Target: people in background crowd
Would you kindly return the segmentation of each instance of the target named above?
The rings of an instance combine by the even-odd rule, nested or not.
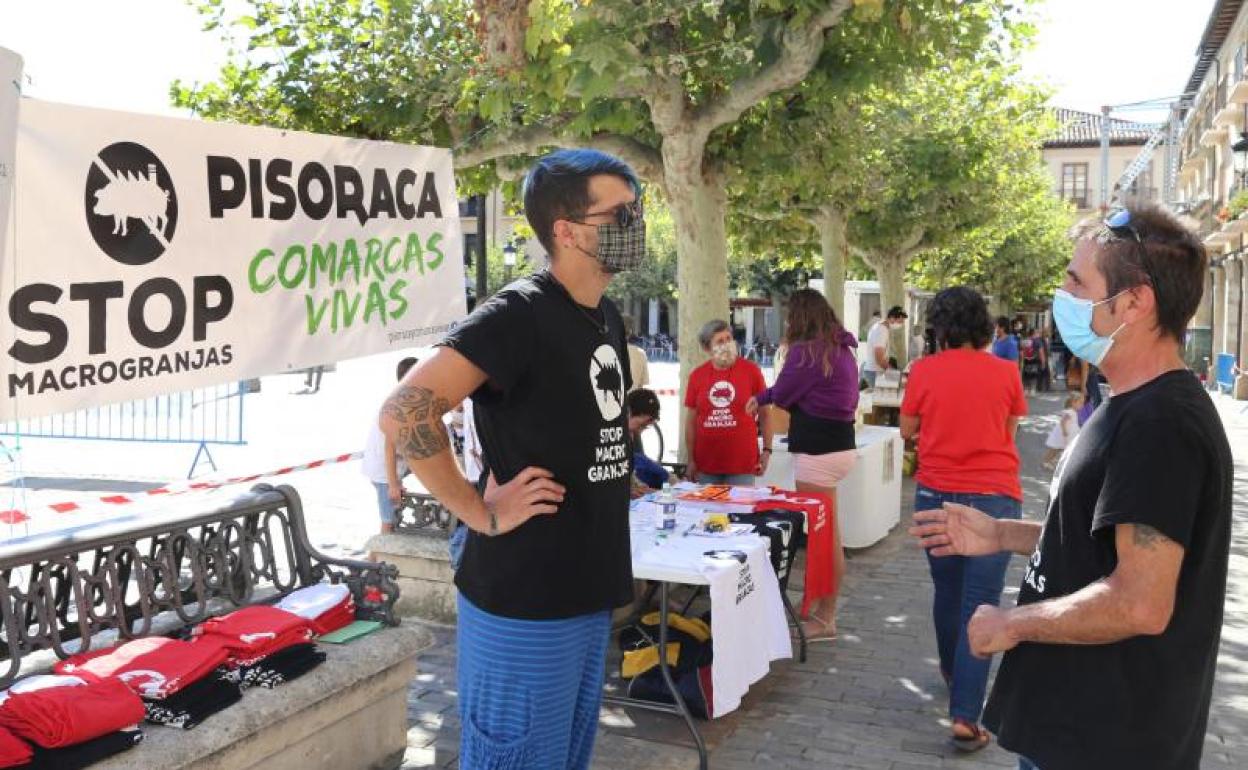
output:
[[[741,357],[728,324],[722,320],[714,320],[707,323],[699,333],[699,342],[711,359],[691,372],[685,395],[686,417],[685,436],[689,460],[689,477],[701,483],[752,486],[758,476],[765,474],[770,460],[773,437],[769,409],[761,409],[756,416],[747,413],[746,404],[766,388],[763,373],[757,364]],[[760,431],[762,436],[761,450],[759,444]]]
[[[803,288],[790,295],[785,340],[788,349],[785,365],[778,375],[774,386],[763,391],[749,401],[747,411],[752,414],[773,403],[790,412],[789,449],[793,456],[797,490],[822,494],[830,500],[832,521],[839,527],[835,506],[837,485],[853,468],[856,458],[854,426],[859,395],[856,356],[857,340],[841,323],[834,310],[820,292]],[[833,640],[836,635],[836,597],[835,593],[813,603],[805,630],[808,641]],[[838,578],[844,573],[845,559],[839,536],[832,566]]]
[[[934,510],[951,503],[973,506],[995,520],[1017,520],[1021,515],[1020,460],[1014,437],[1019,420],[1028,410],[1016,364],[985,352],[993,329],[984,298],[971,288],[956,287],[943,290],[932,299],[927,315],[940,351],[917,362],[912,370],[901,408],[901,437],[909,439],[917,435],[919,468],[916,479],[915,511]],[[989,743],[989,735],[980,723],[991,660],[973,654],[966,627],[976,605],[996,605],[1001,594],[1010,554],[940,555],[929,553],[928,563],[934,588],[933,613],[941,675],[949,686],[953,746],[964,751],[976,751]]]
[[[1046,438],[1044,464],[1048,468],[1055,468],[1061,455],[1072,442],[1080,429],[1080,425],[1078,413],[1084,402],[1083,394],[1076,393],[1068,396],[1057,421]]]
[[[1030,556],[1015,608],[978,607],[969,625],[970,650],[980,657],[1005,652],[983,720],[1005,748],[1020,755],[1020,768],[1197,768],[1201,764],[1222,627],[1232,529],[1233,462],[1225,431],[1212,401],[1183,360],[1180,341],[1201,300],[1209,259],[1199,237],[1165,209],[1149,204],[1129,208],[1084,231],[1077,240],[1064,285],[1054,298],[1053,315],[1070,352],[1099,367],[1114,395],[1095,411],[1060,465],[1044,522],[996,519],[970,506],[951,504],[916,513],[912,532],[934,557],[974,557],[1013,552]]]
[[[867,347],[861,375],[867,387],[874,387],[879,374],[892,368],[896,368],[896,357],[891,351],[893,330],[903,327],[908,316],[900,306],[892,306],[882,320],[875,322],[870,328],[867,335]]]
[[[647,355],[643,349],[630,341],[627,346],[631,370],[633,377],[632,391],[648,386],[650,381]],[[625,317],[625,322],[630,340],[635,337],[636,327],[631,317]]]
[[[1019,361],[1019,342],[1010,329],[1010,320],[1004,316],[996,318],[994,337],[992,344],[992,353],[999,358],[1016,363]]]
[[[634,476],[637,483],[635,490],[642,494],[659,489],[670,480],[671,475],[660,463],[661,458],[655,459],[649,458],[643,451],[641,439],[642,432],[659,421],[660,415],[660,404],[656,394],[651,390],[643,388],[631,391],[627,397],[629,420],[628,424],[633,448]]]

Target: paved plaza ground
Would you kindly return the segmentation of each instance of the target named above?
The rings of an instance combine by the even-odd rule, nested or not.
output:
[[[870,549],[851,552],[839,620],[841,636],[835,643],[812,645],[808,662],[784,661],[773,664],[771,674],[753,687],[737,712],[701,726],[709,745],[711,768],[982,768],[1014,766],[1015,758],[994,746],[966,757],[947,748],[946,693],[937,671],[929,610],[931,588],[924,557],[903,532],[913,504],[913,485],[908,479],[903,498],[903,525]],[[213,449],[222,475],[258,472],[359,450],[367,423],[393,380],[393,356],[344,363],[326,376],[321,394],[296,396],[303,378],[293,375],[266,378],[260,395],[248,396],[248,445]],[[194,448],[32,439],[24,441],[16,462],[0,465],[0,510],[19,500],[36,510],[42,504],[74,499],[89,505],[88,513],[61,518],[42,512],[21,526],[0,525],[0,537],[59,527],[115,511],[89,502],[103,492],[139,490],[185,477]],[[1218,400],[1236,456],[1235,528],[1222,648],[1204,768],[1248,767],[1248,484],[1248,418],[1233,401]],[[410,689],[408,749],[404,768],[456,767],[459,735],[454,674],[454,628],[432,627],[439,643],[420,660],[421,673]],[[357,555],[376,526],[374,494],[355,463],[279,477],[297,488],[305,500],[313,542],[327,551]],[[605,770],[661,770],[696,767],[696,757],[682,723],[666,715],[605,709],[593,767]],[[1031,398],[1032,413],[1020,429],[1027,515],[1041,516],[1049,475],[1041,470],[1042,441],[1061,406],[1061,395],[1055,393]],[[657,365],[651,369],[658,388],[675,387],[675,365]],[[1012,559],[1005,601],[1014,601],[1024,560]],[[676,399],[664,398],[664,432],[675,435]]]

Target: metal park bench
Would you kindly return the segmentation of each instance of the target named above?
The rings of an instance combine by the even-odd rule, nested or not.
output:
[[[400,622],[393,611],[399,592],[394,565],[336,558],[318,552],[309,542],[300,497],[292,487],[260,485],[230,500],[196,509],[194,497],[159,513],[143,513],[89,523],[66,530],[11,540],[0,545],[0,664],[0,688],[23,675],[45,671],[54,655],[59,657],[129,639],[169,633],[244,605],[270,603],[299,588],[327,581],[347,585],[355,599],[357,620],[375,620],[391,627],[346,645],[325,645],[326,664],[295,681],[272,690],[249,691],[245,698],[190,732],[150,726],[142,745],[98,765],[102,768],[174,767],[299,768],[309,755],[322,757],[333,766],[398,767],[406,744],[406,696],[418,653],[432,643],[429,632]]]

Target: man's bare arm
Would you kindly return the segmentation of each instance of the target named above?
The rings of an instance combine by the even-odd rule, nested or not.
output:
[[[458,352],[443,347],[412,369],[383,405],[380,417],[381,430],[395,445],[424,487],[461,521],[474,530],[488,534],[498,534],[511,530],[536,514],[554,513],[563,495],[563,488],[553,482],[549,473],[538,469],[527,469],[503,487],[488,491],[484,499],[464,477],[455,461],[443,416],[487,381],[486,374]]]
[[[1115,542],[1119,564],[1111,575],[1070,595],[1009,610],[1008,623],[1011,635],[1022,641],[1062,644],[1107,644],[1140,635],[1158,635],[1166,629],[1173,614],[1178,578],[1184,552],[1183,547],[1154,528],[1140,524],[1115,526]]]

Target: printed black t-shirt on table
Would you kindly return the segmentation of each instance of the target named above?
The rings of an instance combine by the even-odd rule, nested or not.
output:
[[[473,395],[475,421],[485,460],[500,485],[508,482],[528,466],[546,468],[568,491],[556,514],[535,516],[512,532],[492,537],[470,530],[455,584],[469,601],[491,614],[521,619],[554,619],[571,617],[621,606],[632,600],[631,548],[628,519],[631,466],[625,395],[631,382],[622,318],[610,300],[604,298],[598,308],[582,308],[547,271],[515,282],[489,299],[448,335],[442,344],[459,352],[487,374],[490,380]]]
[[[1017,604],[1022,605],[1068,595],[1110,575],[1116,567],[1115,524],[1149,525],[1185,548],[1172,619],[1164,633],[1102,645],[1022,644],[1004,655],[985,714],[985,724],[998,735],[1001,745],[1047,769],[1197,768],[1205,734],[1223,616],[1231,527],[1232,461],[1227,437],[1211,400],[1190,371],[1174,371],[1105,402],[1079,432],[1052,484],[1048,518],[1027,568]]]

